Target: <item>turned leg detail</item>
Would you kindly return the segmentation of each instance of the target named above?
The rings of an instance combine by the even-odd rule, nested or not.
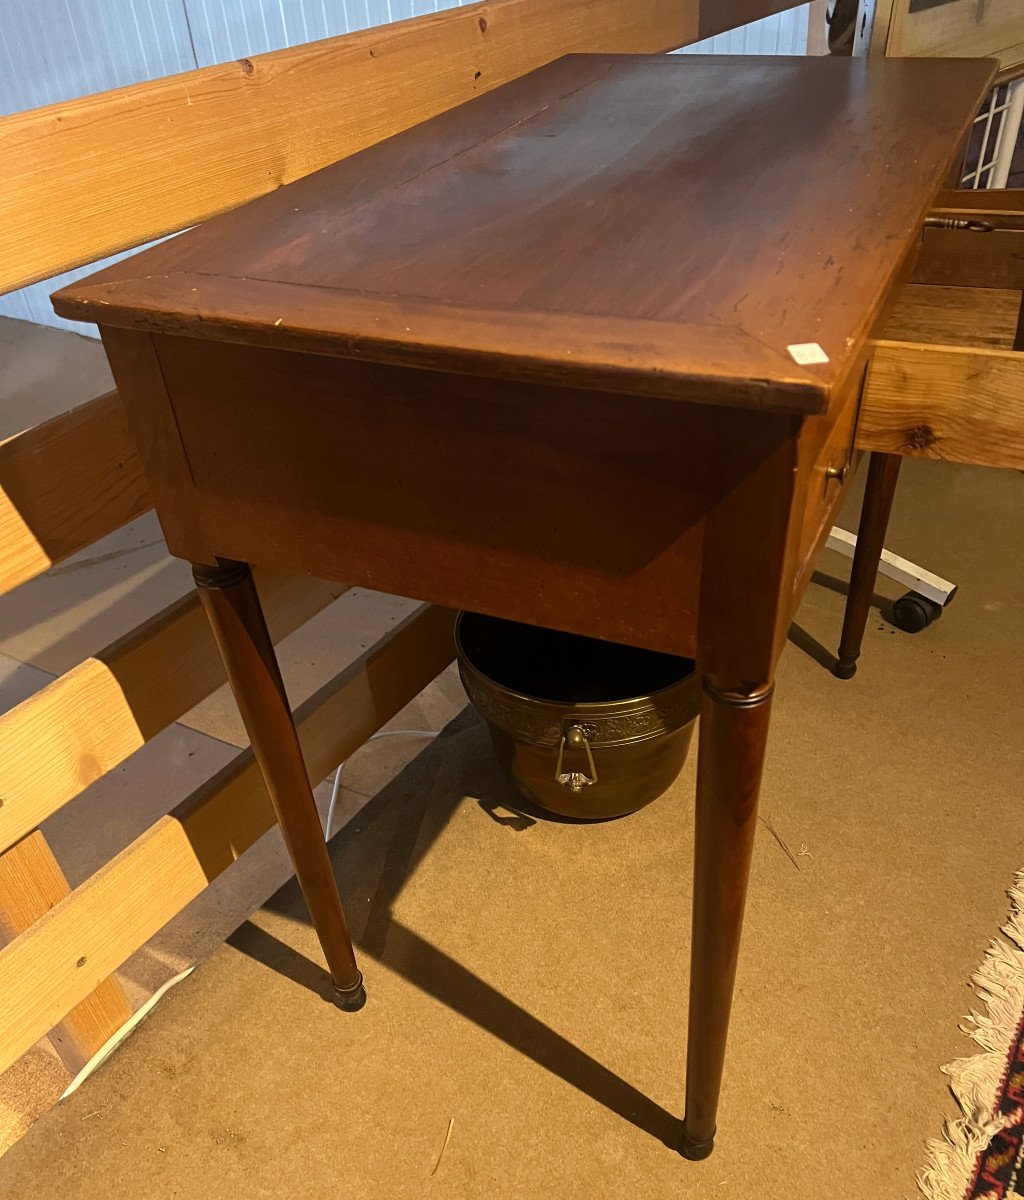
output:
[[[681,1152],[690,1159],[705,1158],[712,1152],[749,872],[756,824],[758,796],[770,717],[772,686],[765,687],[751,696],[718,692],[706,680],[700,719],[696,814],[696,832],[686,1093]]]
[[[278,663],[248,563],[221,561],[217,567],[195,565],[192,572],[225,665],[226,673],[267,786],[295,871],[332,976],[339,1007],[354,1012],[366,1002],[362,978],[358,969],[337,886]]]
[[[849,679],[856,673],[856,662],[860,653],[902,460],[901,456],[874,452],[870,460],[840,644],[838,660],[832,672],[840,679]]]

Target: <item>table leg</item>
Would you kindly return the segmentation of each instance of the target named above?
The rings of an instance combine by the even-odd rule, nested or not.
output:
[[[696,811],[696,836],[685,1114],[680,1152],[689,1159],[705,1159],[712,1150],[757,813],[758,798],[770,716],[772,686],[768,686],[751,696],[718,693],[705,681],[700,723]]]
[[[194,565],[193,574],[257,760],[262,771],[305,900],[331,972],[338,1006],[348,1012],[362,1008],[366,998],[300,745],[272,643],[248,564],[222,560],[217,567]]]
[[[833,668],[833,674],[842,679],[850,679],[856,673],[856,662],[860,653],[902,460],[901,456],[877,452],[872,452],[870,460],[846,607],[837,663]]]

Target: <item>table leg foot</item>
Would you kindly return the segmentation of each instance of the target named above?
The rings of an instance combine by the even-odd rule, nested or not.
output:
[[[346,989],[340,987],[336,984],[333,985],[333,1003],[341,1010],[347,1012],[357,1012],[365,1006],[367,998],[362,976],[360,975],[359,982],[352,987]]]
[[[228,678],[265,781],[292,862],[336,989],[349,1010],[362,1006],[365,997],[332,866],[277,659],[248,564],[221,560],[216,566],[196,565],[192,568],[198,591],[222,656]]]
[[[709,1157],[714,1148],[714,1131],[709,1137],[703,1138],[692,1137],[684,1125],[680,1140],[679,1151],[682,1156],[691,1161],[700,1161]]]

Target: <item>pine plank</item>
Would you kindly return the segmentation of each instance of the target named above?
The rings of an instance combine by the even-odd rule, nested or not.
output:
[[[976,349],[880,341],[875,346],[863,395],[856,445],[862,449],[909,456],[1024,469],[1024,354],[1008,350]]]
[[[251,752],[247,751],[53,908],[28,931],[0,951],[0,995],[5,997],[5,1019],[0,1025],[0,1071],[7,1068],[274,824],[274,812]],[[426,606],[418,610],[298,710],[297,720],[310,778],[318,782],[417,695],[454,658],[453,612]]]
[[[30,927],[70,893],[70,887],[42,834],[36,830],[0,856],[0,941],[11,941]],[[50,1040],[70,1074],[75,1075],[130,1018],[133,1011],[119,982],[112,976],[103,980],[50,1031]]]
[[[0,849],[6,848],[26,834],[225,682],[224,667],[196,593],[192,591],[110,646],[57,679],[0,718],[0,763],[4,764],[0,792]],[[331,603],[346,588],[306,577],[263,574],[259,582],[272,635],[279,640]]]
[[[0,594],[11,590],[149,510],[150,504],[147,488],[122,406],[116,392],[110,392],[57,417],[0,442]]]
[[[886,318],[881,334],[885,340],[936,343],[961,346],[1012,349],[1022,297],[1021,292],[1009,289],[950,287],[910,284],[902,290]]]

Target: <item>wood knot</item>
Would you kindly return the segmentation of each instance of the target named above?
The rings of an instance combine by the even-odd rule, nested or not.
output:
[[[929,425],[923,424],[911,428],[906,431],[904,439],[906,445],[912,450],[927,450],[936,444],[939,439]]]
[[[488,23],[485,17],[480,17],[478,21],[478,25],[481,33],[486,33],[488,27]]]
[[[251,61],[247,58],[242,58],[237,60],[244,74],[248,75],[252,75],[255,69]]]

